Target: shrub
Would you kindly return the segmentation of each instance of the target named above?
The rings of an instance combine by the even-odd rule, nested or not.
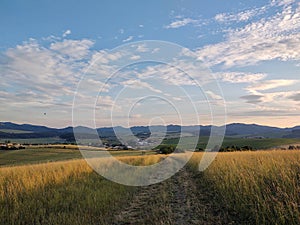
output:
[[[170,154],[174,152],[175,151],[175,147],[170,145],[164,145],[159,148],[159,152],[162,154]]]

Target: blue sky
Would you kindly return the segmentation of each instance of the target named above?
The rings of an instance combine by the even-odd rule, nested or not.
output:
[[[0,4],[0,74],[1,78],[0,97],[1,108],[0,113],[1,121],[39,124],[56,127],[63,127],[72,124],[72,108],[74,95],[79,82],[87,71],[90,77],[85,77],[87,90],[79,96],[83,102],[97,95],[96,126],[108,126],[112,124],[111,113],[113,108],[113,124],[118,125],[138,125],[179,123],[190,124],[211,124],[209,106],[215,110],[216,117],[223,113],[224,105],[227,109],[227,123],[236,122],[254,123],[284,127],[300,125],[300,84],[299,80],[300,64],[300,4],[297,0],[239,1],[170,1],[75,1],[13,1],[3,0]],[[138,60],[144,52],[160,50],[158,46],[154,49],[141,43],[135,44],[136,49],[125,47],[114,50],[118,46],[146,40],[155,40],[175,43],[187,49],[193,53],[188,65],[186,59],[176,58],[179,69],[175,69],[167,65],[144,63],[123,69],[106,84],[107,77],[95,64],[105,65],[111,70],[124,58]],[[212,82],[208,81],[208,74],[195,76],[204,88],[201,90],[191,83],[180,69],[192,72],[200,68],[206,68],[210,76],[217,78]],[[197,109],[197,116],[188,103],[190,98]],[[223,120],[222,115],[213,122],[220,126]],[[82,113],[82,124],[86,125],[84,118],[89,116]],[[133,52],[129,55],[124,53],[125,48]],[[202,65],[197,67],[192,63],[200,61]],[[157,94],[157,98],[141,98]],[[178,111],[182,118],[188,118],[183,121],[178,119]],[[216,81],[220,86],[222,91],[216,89]],[[183,108],[175,110],[172,104]]]

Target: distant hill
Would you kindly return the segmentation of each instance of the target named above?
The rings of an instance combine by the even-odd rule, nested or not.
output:
[[[297,127],[297,129],[290,130],[292,131],[288,134],[282,137],[287,138],[300,138],[300,128],[299,130],[300,127]]]
[[[38,132],[44,132],[57,131],[60,129],[50,128],[49,128],[45,126],[40,126],[28,124],[21,124],[21,125],[9,122],[0,122],[0,129],[15,130],[25,131]]]
[[[125,128],[120,126],[114,127],[103,127],[97,129],[98,134],[92,129],[84,126],[72,127],[68,127],[60,129],[56,128],[51,128],[44,126],[40,126],[28,124],[17,124],[9,122],[0,122],[0,139],[25,139],[36,138],[59,137],[64,140],[69,141],[75,141],[73,131],[75,130],[78,137],[94,139],[99,137],[98,135],[105,138],[109,138],[116,137],[115,131],[119,134],[132,134],[138,137],[145,138],[149,137],[153,132],[171,135],[183,133],[191,136],[196,135],[205,136],[209,136],[212,126],[200,126],[202,125],[186,126],[173,125],[163,126],[134,126],[130,128]],[[292,128],[282,128],[253,124],[234,123],[226,125],[226,136],[235,137],[246,137],[253,138],[257,137],[264,138],[300,138],[300,125]]]
[[[286,128],[281,128],[275,127],[265,126],[254,124],[253,124],[233,123],[226,126],[226,132],[227,136],[236,136],[234,135],[243,136],[257,136],[272,137],[276,136],[281,137],[287,134],[285,133],[288,132]]]

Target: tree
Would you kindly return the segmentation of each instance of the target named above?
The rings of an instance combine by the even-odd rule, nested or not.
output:
[[[164,145],[159,148],[159,152],[162,154],[170,154],[174,152],[175,151],[175,147],[170,145]]]

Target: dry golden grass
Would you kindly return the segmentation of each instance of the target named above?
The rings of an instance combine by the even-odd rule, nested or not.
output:
[[[114,211],[126,204],[127,200],[133,195],[134,188],[121,185],[111,182],[103,178],[92,170],[84,160],[75,160],[71,161],[57,162],[34,165],[0,168],[0,224],[100,224],[105,224],[110,223],[110,219],[113,218]]]
[[[300,151],[262,151],[260,152],[245,152],[219,153],[215,161],[211,164],[209,168],[202,173],[201,182],[205,182],[210,189],[216,193],[217,197],[215,200],[220,206],[220,203],[226,212],[241,223],[260,224],[300,224]],[[199,153],[194,156],[190,163],[193,169],[197,171],[197,165],[203,154]]]
[[[87,164],[84,160],[70,160],[72,161],[55,162],[35,165],[8,167],[0,168],[0,224],[111,224],[116,213],[120,209],[126,207],[137,189],[113,183],[96,174]],[[203,172],[198,172],[198,165],[203,153],[195,153],[188,165],[196,176],[190,178],[199,183],[198,190],[211,196],[209,200],[238,224],[300,224],[300,151],[262,151],[260,152],[245,152],[219,153],[215,161]],[[119,160],[132,165],[150,165],[158,162],[166,157],[161,155],[143,156],[119,157]],[[178,153],[178,158],[183,157]]]
[[[118,157],[118,160],[127,164],[137,166],[142,166],[155,164],[159,162],[165,158],[167,156],[161,155],[153,155],[149,156],[128,156]]]
[[[42,164],[22,166],[9,167],[5,167],[0,169],[0,195],[1,199],[8,196],[15,196],[19,194],[17,193],[31,191],[40,189],[48,185],[55,184],[60,184],[72,176],[74,179],[82,177],[84,174],[92,172],[92,169],[88,166],[84,160],[73,160],[66,162],[58,162]]]
[[[21,166],[4,167],[0,168],[0,224],[70,224],[74,225],[79,224],[111,224],[116,210],[123,207],[131,198],[136,188],[122,185],[109,181],[99,175],[87,164],[85,160],[73,160]],[[164,156],[158,155],[153,156],[129,156],[117,157],[119,160],[132,165],[147,165],[154,164],[162,160]],[[104,158],[103,160],[109,167],[109,160]]]

